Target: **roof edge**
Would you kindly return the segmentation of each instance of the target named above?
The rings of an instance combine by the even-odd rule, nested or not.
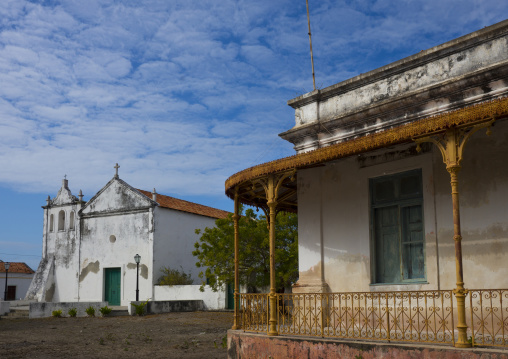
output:
[[[286,102],[288,105],[296,109],[306,104],[325,99],[334,96],[338,94],[347,92],[365,85],[407,70],[449,55],[451,53],[462,50],[507,34],[508,32],[508,19],[454,39],[391,63],[327,87],[323,89],[318,89],[308,93],[303,94]]]
[[[234,195],[232,188],[246,181],[257,179],[266,175],[278,173],[292,169],[300,169],[321,164],[330,161],[378,149],[391,145],[409,142],[418,137],[445,130],[449,128],[492,119],[498,119],[508,115],[508,97],[497,99],[480,103],[459,109],[428,117],[385,130],[381,132],[366,135],[361,137],[287,157],[254,166],[236,173],[228,178],[225,182],[225,193],[232,199]]]

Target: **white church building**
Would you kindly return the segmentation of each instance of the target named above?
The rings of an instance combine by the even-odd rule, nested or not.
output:
[[[141,258],[139,265],[139,300],[156,300],[155,286],[164,266],[190,273],[196,281],[199,271],[195,265],[196,259],[192,256],[193,245],[199,238],[194,230],[215,226],[215,219],[227,217],[228,212],[198,204],[155,193],[134,188],[118,177],[118,166],[116,174],[100,191],[87,202],[83,201],[82,193],[77,197],[72,194],[65,178],[56,197],[52,199],[48,196],[47,203],[44,209],[43,242],[42,259],[25,298],[45,302],[79,302],[108,301],[110,305],[125,305],[136,299],[137,265],[133,257],[138,253]]]

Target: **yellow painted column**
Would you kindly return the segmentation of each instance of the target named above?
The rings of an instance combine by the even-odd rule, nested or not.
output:
[[[239,284],[239,217],[240,219],[239,211],[239,207],[238,192],[236,189],[234,199],[234,213],[233,217],[234,223],[234,250],[235,280],[234,303],[234,321],[232,329],[236,330],[241,328],[240,319],[240,307]]]
[[[458,174],[461,168],[459,164],[455,164],[447,166],[447,170],[450,174],[451,177],[452,199],[454,233],[455,252],[456,272],[456,288],[454,291],[457,303],[458,319],[457,327],[458,333],[458,339],[454,346],[458,347],[465,348],[471,346],[467,339],[467,327],[465,309],[465,299],[467,291],[464,287],[463,273],[462,254],[461,242],[462,238],[461,234],[460,217],[459,195],[458,186]]]
[[[270,284],[269,307],[269,328],[268,335],[273,336],[278,335],[277,324],[277,307],[276,288],[275,265],[275,232],[276,210],[277,203],[276,198],[276,187],[274,177],[270,176],[268,180],[268,198],[267,204],[269,208],[269,239],[270,261]]]
[[[464,348],[471,347],[471,343],[467,341],[467,329],[465,305],[465,299],[468,292],[464,287],[463,268],[462,258],[460,213],[458,181],[458,174],[461,168],[461,163],[463,156],[463,152],[465,145],[471,136],[480,129],[487,128],[487,135],[490,135],[490,127],[495,120],[490,120],[473,126],[467,129],[450,128],[444,134],[425,137],[415,140],[418,145],[417,150],[420,151],[420,143],[425,142],[430,142],[436,145],[441,152],[446,168],[450,175],[453,217],[455,253],[456,273],[456,287],[453,291],[456,297],[458,318],[457,325],[458,339],[455,343],[456,347]]]

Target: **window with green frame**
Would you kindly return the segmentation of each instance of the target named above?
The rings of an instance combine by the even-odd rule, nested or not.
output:
[[[425,280],[425,270],[423,206],[422,181],[422,173],[420,169],[392,175],[370,179],[372,241],[374,257],[372,261],[374,278],[373,283],[401,283],[420,282]]]

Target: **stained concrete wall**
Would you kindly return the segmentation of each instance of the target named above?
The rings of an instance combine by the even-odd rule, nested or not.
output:
[[[201,284],[201,280],[198,276],[199,272],[205,268],[197,268],[195,264],[198,260],[191,254],[194,249],[194,244],[199,241],[200,235],[195,233],[195,229],[203,229],[207,227],[214,227],[216,219],[200,215],[164,208],[157,207],[154,212],[154,220],[156,231],[154,235],[154,285],[161,274],[160,269],[164,267],[168,267],[172,269],[182,270],[186,273],[190,273],[193,279],[195,284]]]
[[[163,301],[150,301],[146,303],[145,310],[144,314],[157,314],[173,312],[186,312],[201,311],[206,309],[204,304],[202,300],[167,300]],[[130,315],[136,315],[136,308],[132,304],[138,305],[142,303],[141,301],[137,302],[133,301],[128,307],[128,311]]]
[[[74,307],[77,311],[77,317],[87,317],[85,310],[91,306],[95,309],[95,315],[100,316],[99,309],[107,305],[107,302],[41,302],[39,303],[30,303],[29,316],[30,319],[37,318],[51,317],[53,311],[62,310],[62,316],[68,316],[68,311]]]
[[[205,286],[204,292],[199,291],[201,285],[186,285],[164,286],[156,285],[154,289],[154,300],[157,301],[191,300],[201,300],[203,304],[203,310],[218,310],[226,308],[226,293],[224,290],[213,292],[209,286]]]
[[[394,344],[381,341],[377,342],[348,341],[344,340],[286,336],[272,337],[262,334],[245,333],[241,331],[228,330],[228,359],[253,358],[259,359],[280,358],[297,358],[301,359],[354,358],[370,359],[383,358],[442,359],[508,359],[508,353],[501,349],[488,349],[484,348],[464,349],[436,345],[414,344]]]
[[[8,314],[10,311],[10,303],[11,302],[7,301],[0,300],[0,316]]]
[[[332,292],[353,291],[451,289],[455,287],[455,265],[450,180],[439,151],[433,147],[425,154],[405,156],[407,146],[400,146],[393,149],[375,152],[330,163],[322,167],[298,171],[299,225],[299,259],[300,279],[294,288],[294,292],[313,292],[320,291],[324,281]],[[500,122],[494,127],[492,136],[488,137],[483,133],[476,133],[467,145],[460,175],[460,187],[463,242],[464,277],[467,288],[504,288],[508,285],[506,274],[507,266],[505,260],[508,250],[508,205],[505,200],[508,196],[508,167],[504,164],[508,148],[508,123]],[[426,281],[418,284],[390,285],[372,285],[370,216],[369,193],[369,178],[422,168],[426,272]]]

